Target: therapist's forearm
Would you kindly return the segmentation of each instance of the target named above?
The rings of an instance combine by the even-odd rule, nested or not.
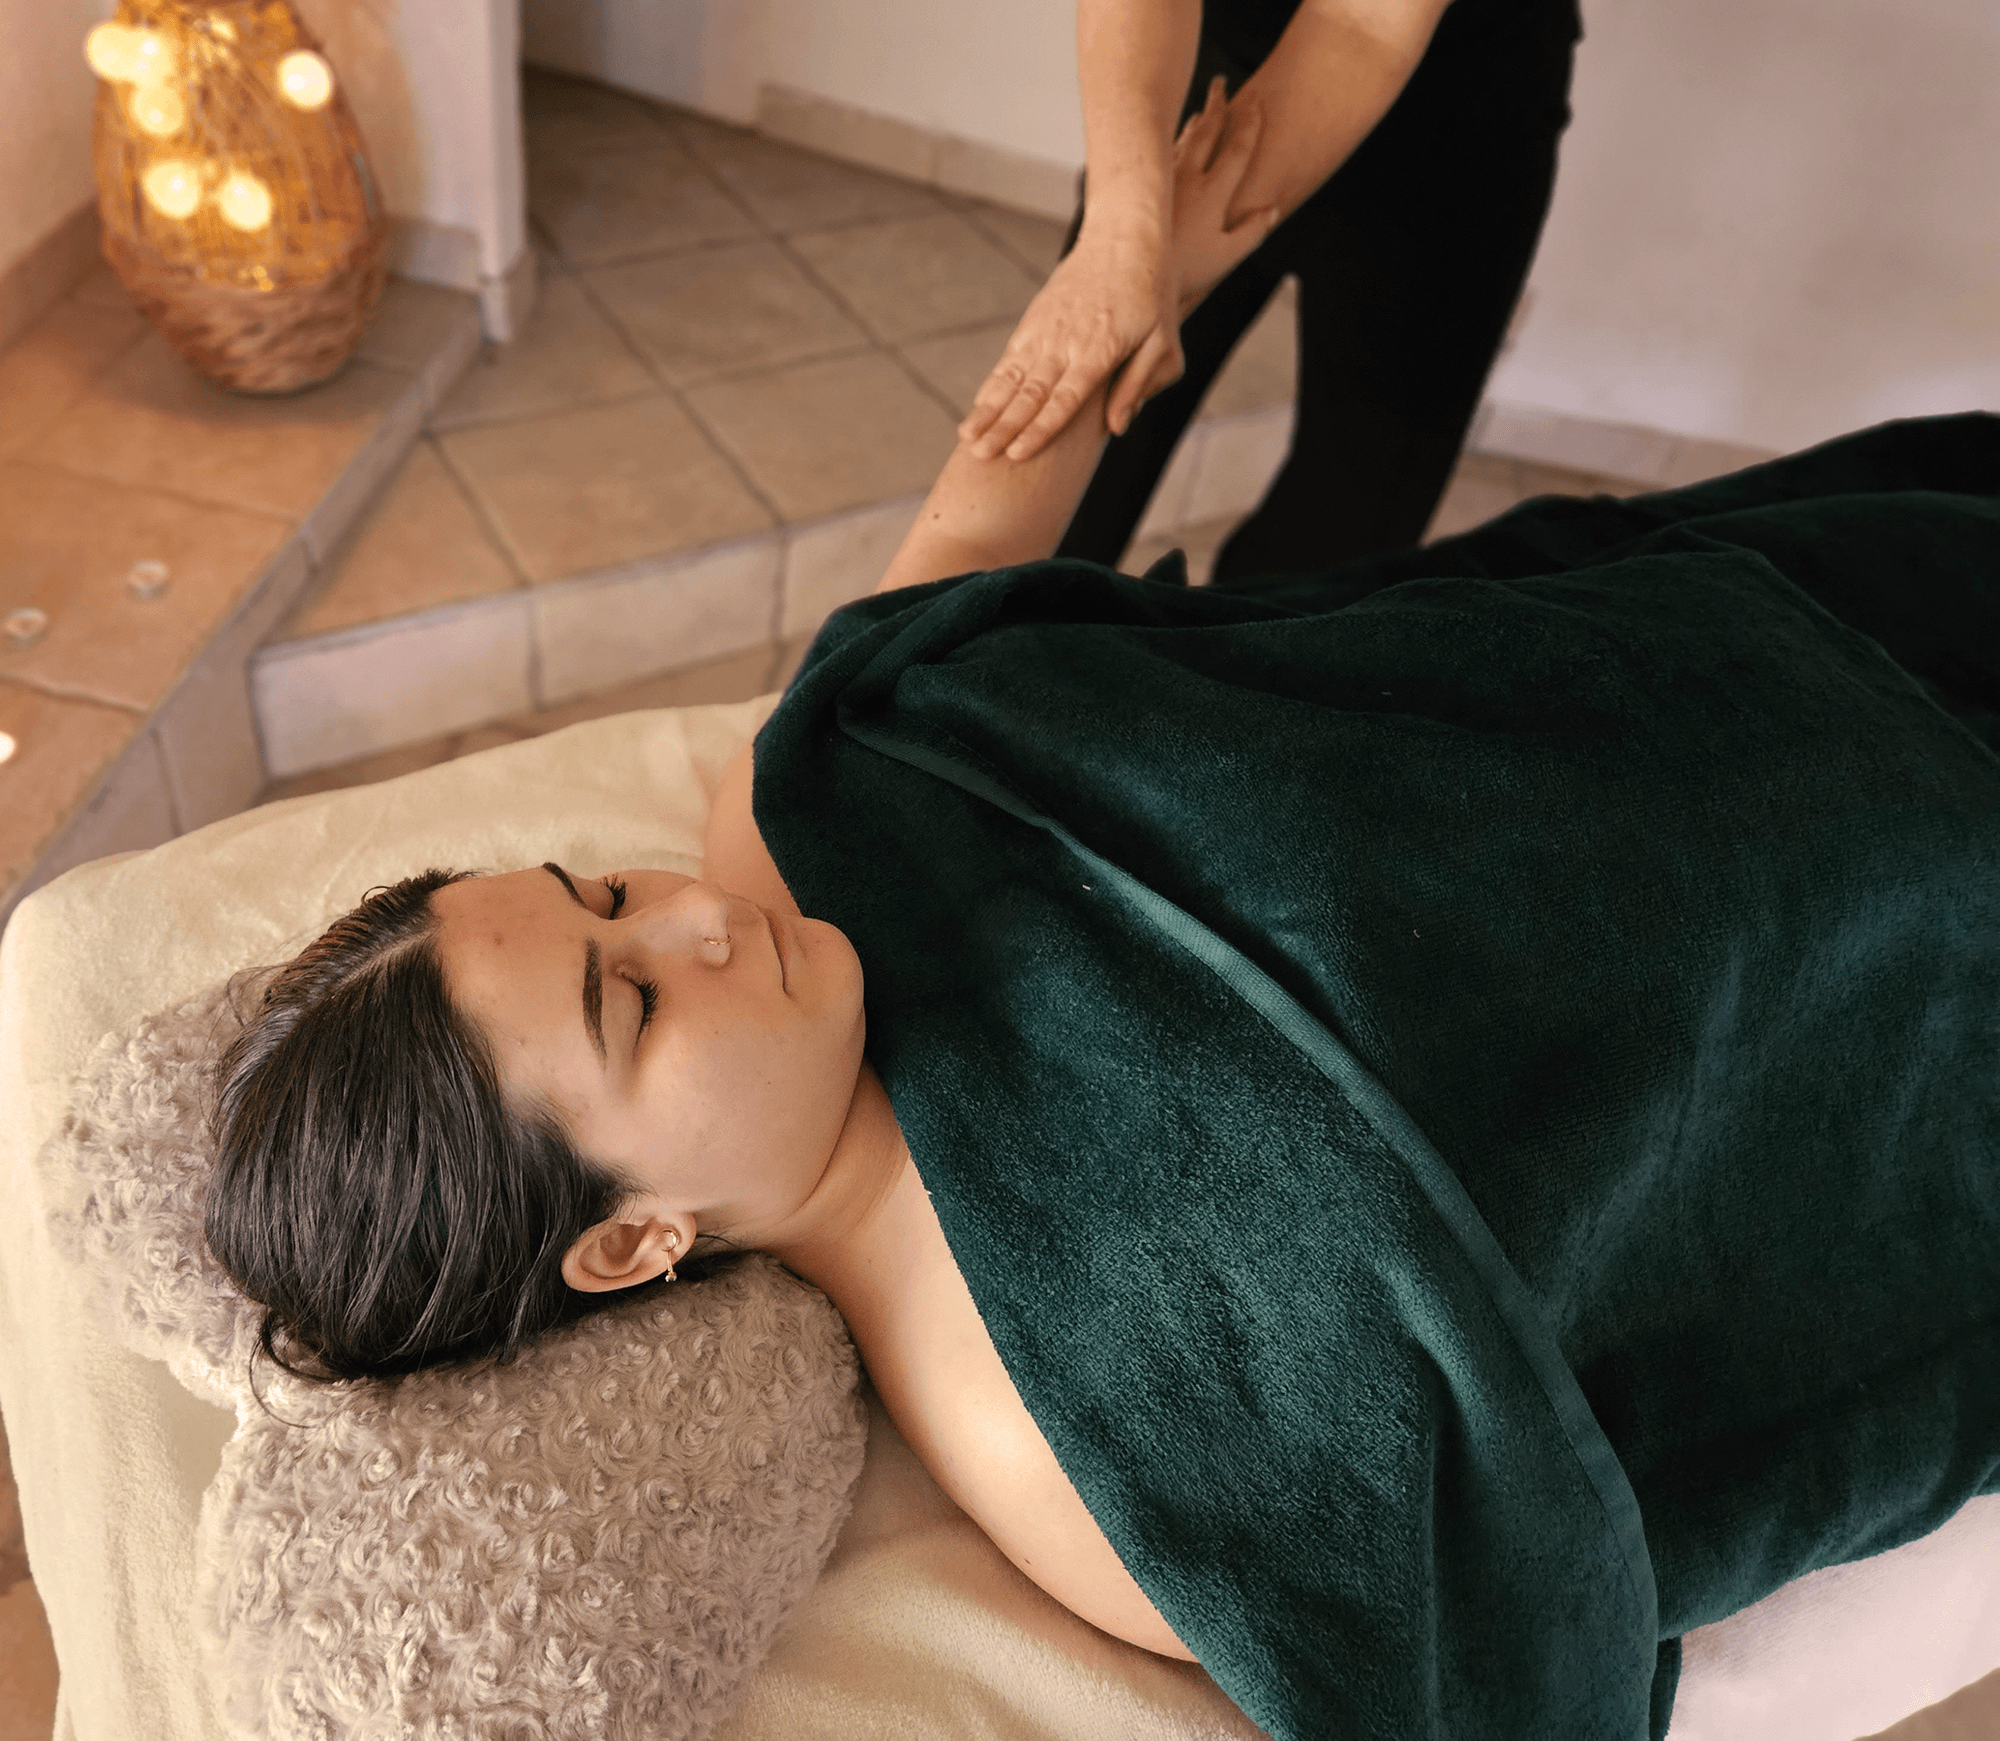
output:
[[[1083,113],[1089,186],[1085,217],[1086,233],[1109,229],[1136,230],[1164,241],[1172,202],[1171,153],[1181,106],[1192,76],[1200,29],[1202,0],[1077,0],[1078,80]]]
[[[1263,123],[1258,148],[1230,203],[1230,223],[1270,206],[1288,217],[1348,158],[1394,103],[1422,59],[1444,8],[1444,0],[1304,0],[1275,49],[1237,95],[1251,94],[1262,105]]]
[[[1105,445],[1103,414],[1105,390],[1100,388],[1050,444],[1028,460],[981,459],[962,441],[950,457],[877,590],[882,591],[1051,556],[1075,511]]]

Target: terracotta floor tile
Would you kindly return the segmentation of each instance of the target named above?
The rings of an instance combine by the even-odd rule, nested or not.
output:
[[[1209,584],[1215,558],[1222,544],[1240,521],[1243,516],[1231,515],[1179,529],[1171,533],[1134,539],[1119,566],[1121,572],[1141,576],[1155,563],[1174,549],[1181,549],[1186,561],[1190,584],[1199,586]]]
[[[16,754],[0,766],[0,889],[11,889],[27,874],[40,852],[74,810],[81,796],[144,726],[141,714],[84,701],[55,698],[14,683],[0,681],[0,730],[15,739]]]
[[[606,151],[619,151],[649,144],[671,131],[660,105],[594,83],[523,64],[522,73],[524,142],[529,159],[543,161]]]
[[[0,1593],[29,1575],[17,1486],[13,1476],[4,1431],[0,1427]]]
[[[767,368],[869,346],[869,337],[772,242],[756,242],[589,271],[583,275],[624,329],[669,380],[682,385],[729,372]]]
[[[1470,530],[1505,512],[1536,491],[1524,488],[1513,462],[1496,456],[1469,454],[1461,456],[1424,536],[1427,543]]]
[[[766,692],[785,690],[796,675],[815,637],[807,634],[782,643],[776,660],[768,678]]]
[[[335,558],[326,582],[297,610],[276,639],[295,639],[459,602],[517,586],[521,582],[503,554],[492,544],[475,510],[431,438],[417,443],[391,485],[371,508]]]
[[[963,415],[968,412],[977,393],[1015,330],[1016,321],[1008,319],[941,336],[910,341],[899,347],[905,359]]]
[[[1523,499],[1543,494],[1582,495],[1605,494],[1622,497],[1645,493],[1657,487],[1651,483],[1525,460],[1509,461],[1514,467]]]
[[[295,395],[266,399],[236,393],[202,377],[154,332],[101,375],[37,446],[36,461],[111,482],[169,491],[198,500],[296,519],[314,508],[412,384],[407,371],[355,359],[329,382]]]
[[[898,219],[800,235],[791,244],[878,337],[892,343],[1019,316],[1038,286],[1034,276],[963,217],[949,211],[930,216]]]
[[[48,1741],[54,1725],[59,1672],[46,1617],[32,1582],[22,1581],[0,1597],[0,1741]]]
[[[121,308],[72,298],[57,304],[0,355],[0,458],[33,450],[48,430],[117,359],[142,341],[151,328],[127,299]]]
[[[466,292],[398,276],[391,277],[356,347],[355,356],[417,373],[436,357],[447,334],[466,316],[471,300]]]
[[[146,711],[155,706],[288,539],[292,528],[282,519],[207,506],[151,490],[117,487],[17,461],[0,465],[0,615],[28,606],[45,611],[49,625],[39,639],[21,648],[0,640],[0,675]],[[157,598],[136,598],[125,582],[135,562],[161,560],[169,570],[167,590]]]
[[[731,129],[690,114],[673,117],[680,138],[763,222],[783,235],[866,220],[935,214],[945,208],[924,186],[852,165],[741,129]]]
[[[1063,222],[986,203],[962,202],[959,207],[966,218],[1014,257],[1039,280],[1045,279],[1059,261],[1068,226]]]
[[[99,259],[71,289],[68,300],[84,305],[121,311],[138,312],[130,295],[107,262]]]
[[[666,251],[756,237],[759,227],[693,156],[663,132],[658,140],[617,150],[528,160],[530,207],[566,261],[577,265],[605,264]]]
[[[802,520],[928,488],[956,442],[955,422],[885,355],[869,354],[813,363],[688,389],[687,400],[788,520]]]
[[[687,415],[662,396],[449,432],[437,440],[508,542],[519,569],[535,581],[552,580],[697,547],[768,527],[772,518]]]
[[[431,428],[441,430],[655,393],[658,385],[647,367],[605,318],[575,276],[556,276],[543,280],[533,312],[522,334],[507,346],[490,346],[471,364],[431,417]]]

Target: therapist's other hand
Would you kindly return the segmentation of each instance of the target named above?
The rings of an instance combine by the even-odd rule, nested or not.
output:
[[[1164,387],[1182,373],[1174,279],[1164,239],[1153,226],[1105,213],[1096,229],[1087,223],[1071,253],[1059,263],[1025,313],[957,432],[979,458],[1028,459],[1050,443],[1123,362],[1105,407],[1106,427],[1122,434],[1152,380]]]
[[[1269,235],[1282,216],[1277,207],[1264,207],[1244,215],[1233,227],[1228,224],[1228,209],[1254,156],[1262,126],[1262,108],[1240,95],[1233,103],[1224,99],[1220,79],[1212,84],[1206,104],[1183,128],[1173,150],[1174,194],[1171,258],[1177,289],[1177,317],[1182,318]]]

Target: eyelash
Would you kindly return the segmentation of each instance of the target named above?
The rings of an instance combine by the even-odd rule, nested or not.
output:
[[[637,1032],[642,1035],[652,1021],[657,1008],[658,996],[658,985],[650,980],[627,977],[629,982],[641,997],[641,1017]],[[600,880],[611,893],[612,901],[609,917],[615,919],[626,902],[627,886],[622,879],[608,876]]]

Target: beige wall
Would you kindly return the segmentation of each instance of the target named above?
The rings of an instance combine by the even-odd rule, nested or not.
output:
[[[518,11],[515,0],[294,0],[310,28],[321,38],[353,104],[387,205],[393,214],[462,233],[463,248],[433,247],[425,258],[441,262],[458,254],[476,282],[504,274],[525,243],[518,106]],[[113,12],[112,0],[0,0],[7,42],[0,56],[0,274],[92,195],[91,114],[96,81],[83,60],[82,43],[90,27]],[[422,274],[460,283],[462,275],[439,270]]]
[[[755,116],[758,87],[770,83],[1073,169],[1083,161],[1083,139],[1074,85],[1074,0],[612,0],[521,0],[525,57],[746,123]]]
[[[1514,347],[1493,378],[1492,397],[1507,403],[1770,448],[1795,448],[1883,418],[2000,405],[2000,6],[1993,0],[1590,0],[1556,202],[1531,282],[1535,291]]]
[[[0,273],[91,196],[90,116],[95,80],[83,58],[82,43],[89,29],[112,10],[105,0],[0,0],[0,28],[4,28],[5,50],[0,52]]]

